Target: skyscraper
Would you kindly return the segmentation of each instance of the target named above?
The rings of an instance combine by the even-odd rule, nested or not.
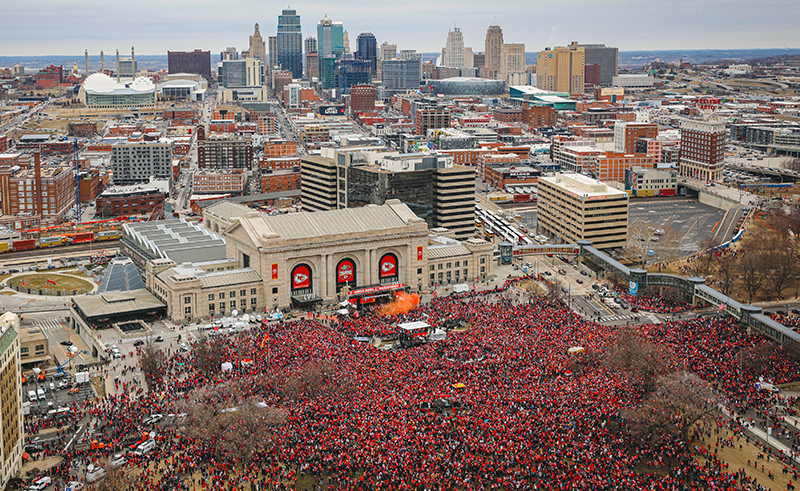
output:
[[[269,57],[267,66],[271,68],[278,66],[278,57],[277,40],[277,36],[268,36],[268,53]]]
[[[168,51],[168,73],[190,73],[202,75],[206,80],[211,80],[211,76],[210,51],[204,51],[197,49],[192,52],[180,52]]]
[[[521,43],[502,44],[500,70],[499,77],[497,77],[508,81],[508,77],[510,74],[521,73],[525,73],[526,68],[525,55],[525,45]]]
[[[305,62],[304,65],[304,77],[309,80],[318,76],[318,43],[316,38],[312,36],[308,36],[304,41]]]
[[[584,94],[585,68],[585,55],[583,47],[578,46],[577,42],[573,42],[570,46],[564,47],[547,48],[537,53],[537,88],[545,90],[580,94]]]
[[[371,33],[360,33],[357,38],[357,48],[356,59],[365,60],[370,62],[370,70],[373,77],[377,74],[377,42],[375,36]]]
[[[302,77],[302,66],[303,50],[300,17],[294,9],[284,9],[278,19],[277,44],[278,63],[282,69],[292,71],[293,77],[298,78]]]
[[[334,22],[326,16],[317,23],[318,60],[319,78],[323,89],[329,89],[335,87],[336,83],[335,72],[335,63],[337,59],[341,57],[344,52],[343,25],[341,22]]]
[[[708,181],[721,181],[723,176],[726,129],[724,121],[712,120],[703,121],[686,119],[681,122],[680,133],[681,137],[679,171],[682,175]]]
[[[316,38],[312,36],[308,36],[304,41],[304,51],[306,55],[312,53],[316,53],[318,50],[318,43]]]
[[[253,35],[249,37],[249,56],[252,57],[257,58],[263,62],[267,59],[265,59],[266,51],[265,44],[261,35],[258,23],[256,23]]]
[[[343,43],[344,53],[349,53],[351,52],[350,45],[349,34],[347,31],[343,31]]]
[[[598,65],[600,72],[600,85],[612,85],[612,81],[613,77],[618,75],[618,48],[612,47],[607,47],[603,44],[585,44],[587,45],[579,45],[584,48],[585,54],[585,63],[587,66],[592,65]]]
[[[465,66],[464,59],[464,46],[463,37],[460,29],[456,27],[453,31],[449,31],[447,39],[446,45],[443,51],[442,66],[454,68],[462,68]]]
[[[380,59],[386,61],[384,60],[389,60],[393,59],[397,57],[397,44],[391,44],[384,42],[380,47]]]
[[[491,77],[492,78],[497,78],[500,68],[503,43],[504,43],[502,30],[499,26],[493,25],[488,27],[485,42],[485,60],[484,65]]]

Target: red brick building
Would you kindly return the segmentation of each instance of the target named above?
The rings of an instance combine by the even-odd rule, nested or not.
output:
[[[522,117],[521,122],[532,128],[547,127],[555,126],[557,122],[557,114],[555,109],[550,106],[531,106],[525,102],[522,109]]]
[[[251,169],[253,160],[253,149],[250,140],[243,139],[211,138],[200,138],[200,133],[198,133],[197,149],[198,153],[198,166],[201,168],[214,168],[219,169],[226,168],[230,169],[237,168]]]
[[[6,167],[0,169],[0,189],[9,191],[2,193],[2,213],[7,215],[30,214],[41,215],[41,224],[57,224],[61,222],[66,214],[75,205],[75,189],[72,169],[67,166],[46,166],[41,168],[38,179],[36,169],[24,169],[12,172],[10,168]]]
[[[261,175],[261,193],[267,193],[294,190],[300,190],[300,186],[301,180],[299,171],[289,170],[279,170],[273,171],[265,168]]]
[[[640,138],[656,138],[658,135],[658,124],[652,123],[628,123],[619,123],[615,126],[615,130],[614,140],[615,146],[614,150],[619,153],[631,154],[636,151],[636,141]]]
[[[285,86],[291,84],[293,80],[292,72],[287,70],[283,70],[275,73],[273,77],[275,94],[283,94]]]
[[[98,196],[96,202],[97,214],[102,217],[112,217],[130,215],[140,215],[149,216],[156,209],[163,209],[168,191],[157,185],[141,184],[142,185],[115,186],[107,189]]]
[[[51,65],[39,71],[34,77],[37,88],[50,88],[64,82],[64,75],[63,66]]]
[[[88,203],[95,200],[103,188],[103,182],[98,169],[89,169],[82,171],[81,170],[79,182],[81,203]]]
[[[194,172],[193,180],[193,193],[198,194],[223,194],[227,193],[233,196],[237,196],[243,194],[247,186],[248,181],[246,169],[236,169],[228,171],[221,171],[205,169]]]
[[[653,169],[656,165],[656,159],[652,156],[640,153],[630,153],[630,154],[610,152],[606,152],[604,156],[602,155],[597,158],[595,170],[595,179],[605,182],[612,181],[624,182],[625,178],[625,171],[635,167],[639,167],[643,169]]]
[[[518,123],[522,122],[522,108],[499,108],[494,110],[493,116],[496,121],[507,123]]]
[[[451,111],[449,107],[424,107],[416,110],[414,128],[414,134],[419,135],[427,135],[427,130],[432,129],[449,128],[451,125]]]
[[[167,120],[192,120],[194,117],[194,111],[190,108],[171,108],[169,109],[165,109],[163,113],[163,118]]]
[[[264,150],[264,157],[267,158],[287,156],[293,156],[298,154],[297,143],[294,141],[286,141],[283,140],[279,141],[270,141],[265,143]]]
[[[9,147],[7,135],[3,134],[0,134],[0,152],[4,152],[8,150]]]
[[[270,169],[274,170],[291,169],[301,166],[301,158],[298,156],[283,156],[285,157],[260,158],[259,165],[260,169]]]
[[[350,104],[351,114],[355,114],[363,112],[374,112],[377,92],[375,86],[367,84],[363,84],[361,85],[355,85],[350,88]]]
[[[94,136],[97,132],[97,122],[70,122],[68,125],[68,136],[85,137],[90,137]]]

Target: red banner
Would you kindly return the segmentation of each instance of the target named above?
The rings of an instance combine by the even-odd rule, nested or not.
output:
[[[396,276],[397,274],[397,261],[394,255],[386,254],[381,258],[380,265],[380,272],[379,276],[382,278]]]
[[[418,246],[417,249],[417,261],[422,261],[423,259],[423,248],[422,246]]]
[[[354,263],[350,260],[344,260],[339,263],[337,270],[337,283],[350,283],[355,281],[355,267]]]
[[[272,278],[273,280],[277,280],[278,278],[278,265],[279,264],[276,263],[272,264]]]
[[[292,276],[292,289],[300,289],[309,288],[311,283],[311,272],[307,266],[302,265],[294,268]]]

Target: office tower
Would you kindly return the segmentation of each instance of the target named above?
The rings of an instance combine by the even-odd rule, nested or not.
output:
[[[393,59],[389,60],[383,60],[382,65],[381,78],[383,86],[388,89],[419,89],[420,83],[422,77],[421,70],[421,63],[415,59]]]
[[[477,53],[473,53],[473,66],[476,68],[484,68],[485,66],[485,53],[483,52],[475,52]]]
[[[344,54],[343,25],[341,22],[335,22],[326,16],[317,23],[318,36],[317,34],[318,50],[320,58],[336,58]]]
[[[20,320],[18,316],[12,312],[6,312],[0,318],[0,413],[2,417],[0,421],[0,442],[2,442],[2,451],[0,451],[0,489],[6,489],[10,480],[20,471],[23,461],[23,445],[25,437],[23,425],[23,403],[22,396],[21,343]]]
[[[336,61],[335,65],[334,74],[336,82],[336,87],[343,93],[349,93],[352,86],[367,84],[371,84],[371,67],[369,61],[365,60],[347,59],[341,59]]]
[[[246,83],[248,87],[256,87],[264,85],[263,74],[263,64],[260,59],[251,57],[245,60]]]
[[[243,87],[247,85],[246,60],[236,59],[238,60],[223,60],[217,64],[217,77],[219,85],[223,87]]]
[[[335,65],[336,59],[342,56],[344,52],[343,25],[341,22],[335,22],[326,16],[317,23],[318,65],[320,82],[323,89],[328,89],[332,88],[336,85],[335,72]]]
[[[612,47],[607,47],[603,44],[588,44],[579,46],[584,48],[585,56],[585,64],[588,70],[590,65],[597,65],[599,68],[599,85],[612,85],[612,78],[618,75],[618,48]]]
[[[724,121],[714,121],[682,120],[680,130],[681,137],[679,171],[681,175],[708,181],[721,181],[723,173],[726,129]]]
[[[220,53],[220,61],[229,60],[239,60],[239,55],[235,47],[227,47],[226,50]]]
[[[564,47],[547,48],[537,54],[537,88],[545,90],[568,93],[572,95],[578,95],[584,93],[585,67],[585,56],[584,49],[574,42],[570,46]]]
[[[268,65],[270,68],[274,68],[278,66],[278,55],[277,40],[277,36],[268,36]]]
[[[380,60],[384,61],[387,60],[391,60],[396,58],[398,53],[396,44],[391,44],[384,42],[380,47]]]
[[[360,33],[357,38],[357,47],[356,58],[360,60],[370,61],[370,65],[371,75],[374,76],[377,74],[377,42],[375,36],[371,33]]]
[[[200,75],[207,80],[211,80],[210,51],[204,51],[197,49],[192,52],[178,52],[168,51],[168,73],[187,73]]]
[[[464,67],[467,68],[473,68],[474,66],[474,54],[471,47],[465,47],[464,50]]]
[[[351,87],[350,94],[350,106],[351,114],[354,114],[364,112],[371,112],[375,111],[376,89],[374,85],[356,85]]]
[[[499,74],[501,61],[502,49],[504,43],[502,30],[499,26],[493,25],[488,27],[485,42],[485,56],[484,65],[487,70],[487,74],[492,75],[488,78],[497,78]]]
[[[259,30],[259,26],[256,22],[253,36],[249,36],[249,56],[260,60],[264,63],[266,61],[265,44]]]
[[[511,44],[502,44],[499,72],[499,78],[506,80],[510,74],[521,73],[525,73],[526,68],[525,53],[525,45],[521,43],[515,43]]]
[[[303,46],[300,21],[300,17],[294,9],[284,9],[278,19],[277,43],[278,57],[278,63],[282,69],[291,71],[294,78],[301,78],[303,70],[302,55]]]
[[[315,53],[318,52],[318,43],[316,38],[312,36],[308,36],[304,41],[304,53],[307,55],[311,53]]]
[[[349,35],[347,31],[343,31],[343,43],[344,53],[351,53],[349,37]]]
[[[442,61],[441,65],[445,67],[456,68],[464,68],[464,46],[462,33],[459,28],[454,28],[454,31],[449,31],[445,48],[444,47]]]

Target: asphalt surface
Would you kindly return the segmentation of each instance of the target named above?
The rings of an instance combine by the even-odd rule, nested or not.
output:
[[[632,201],[630,205],[630,224],[642,221],[649,220],[655,228],[661,228],[672,227],[678,231],[680,243],[680,255],[688,255],[697,251],[698,244],[704,237],[715,232],[714,228],[717,223],[722,221],[725,215],[724,211],[694,201],[676,200],[649,202]]]

